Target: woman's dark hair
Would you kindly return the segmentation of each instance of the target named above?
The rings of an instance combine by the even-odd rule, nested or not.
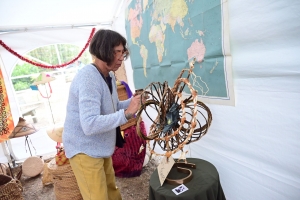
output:
[[[111,30],[105,29],[101,29],[96,32],[91,40],[90,44],[89,49],[90,54],[105,62],[109,65],[113,62],[114,58],[114,47],[119,46],[121,43],[124,47],[124,51],[129,53],[127,48],[127,44],[126,40],[122,35],[117,32]]]

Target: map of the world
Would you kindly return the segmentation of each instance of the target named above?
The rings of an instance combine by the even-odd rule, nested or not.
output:
[[[227,30],[227,4],[219,0],[133,0],[128,2],[128,8],[126,12],[126,31],[133,73],[135,88],[144,88],[153,82],[162,82],[167,81],[169,86],[172,87],[181,70],[189,67],[190,60],[195,60],[194,74],[190,77],[190,81],[198,92],[198,96],[205,102],[232,105],[234,105],[234,99],[231,72],[231,61]]]

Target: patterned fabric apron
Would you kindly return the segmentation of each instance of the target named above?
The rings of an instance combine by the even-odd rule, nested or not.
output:
[[[1,108],[0,117],[0,143],[5,141],[9,139],[9,135],[13,132],[14,126],[13,120],[11,112],[8,98],[4,81],[4,78],[0,67],[0,110]]]

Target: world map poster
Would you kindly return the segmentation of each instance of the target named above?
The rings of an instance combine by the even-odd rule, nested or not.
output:
[[[228,20],[227,1],[221,0],[133,0],[128,2],[126,12],[126,31],[131,62],[133,70],[134,84],[137,89],[145,88],[152,82],[167,82],[170,87],[173,87],[174,83],[182,69],[188,69],[191,61],[195,59],[193,73],[189,80],[198,93],[198,100],[208,103],[228,105],[234,105],[235,101],[233,87],[228,29]]]

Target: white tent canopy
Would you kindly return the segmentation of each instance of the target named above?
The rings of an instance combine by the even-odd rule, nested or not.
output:
[[[48,0],[44,1],[34,0],[25,1],[17,0],[2,0],[0,10],[1,21],[0,30],[11,30],[15,28],[24,29],[29,28],[51,26],[55,27],[64,25],[69,26],[96,24],[100,25],[103,24],[111,24],[116,19],[124,0],[87,0],[83,1],[79,0],[66,0],[62,1],[58,0]]]
[[[215,165],[219,172],[222,186],[227,199],[238,200],[244,199],[249,200],[284,199],[295,200],[300,198],[300,144],[300,106],[299,102],[300,96],[300,42],[299,38],[300,32],[299,14],[300,2],[296,0],[283,1],[263,0],[254,2],[249,0],[240,1],[233,0],[229,2],[229,19],[230,37],[236,106],[226,106],[207,104],[213,115],[213,121],[207,135],[197,142],[190,145],[189,156],[205,159]],[[57,0],[47,1],[29,0],[25,1],[17,0],[12,1],[2,0],[0,4],[0,31],[28,28],[28,31],[22,31],[0,34],[0,39],[17,52],[23,54],[37,47],[49,44],[60,43],[72,43],[80,46],[84,45],[90,33],[90,29],[78,28],[72,28],[66,25],[77,25],[81,26],[90,24],[107,26],[125,35],[125,13],[124,8],[127,1],[115,0],[88,0],[84,1],[74,0],[59,1]],[[18,115],[17,104],[13,94],[10,76],[17,59],[0,46],[1,66],[4,77],[13,114]],[[129,84],[134,90],[130,59],[125,64]],[[65,28],[48,28],[44,26],[65,26]],[[32,30],[41,27],[45,28],[40,30]],[[14,115],[14,123],[18,122]],[[150,123],[146,121],[148,128]]]

